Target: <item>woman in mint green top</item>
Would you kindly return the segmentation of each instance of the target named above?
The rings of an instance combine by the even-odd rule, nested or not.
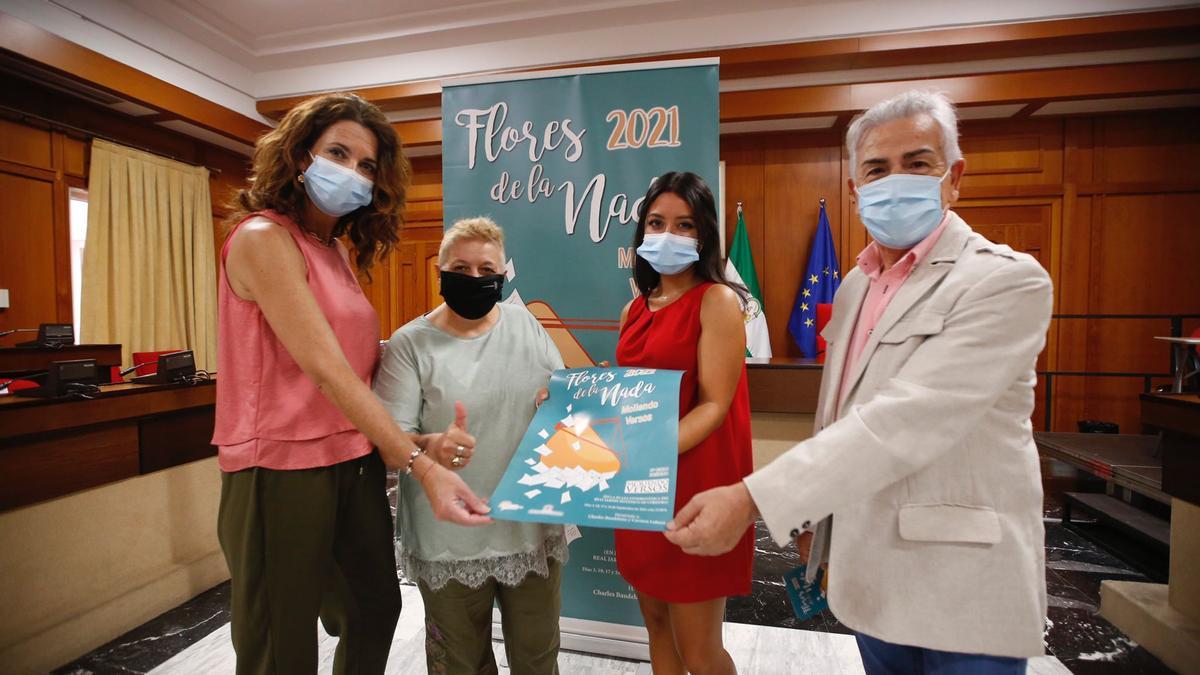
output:
[[[537,320],[521,304],[498,304],[505,271],[502,230],[488,219],[478,218],[457,222],[444,236],[439,256],[444,304],[400,328],[390,339],[374,382],[374,389],[402,429],[417,433],[438,432],[455,423],[474,439],[474,446],[432,444],[429,451],[433,459],[456,471],[478,495],[493,493],[531,420],[552,371],[564,367],[559,352]],[[518,673],[557,673],[559,594],[559,565],[567,558],[562,526],[501,521],[476,529],[437,521],[417,484],[402,476],[397,518],[403,571],[420,587],[426,609],[428,668],[431,673],[495,672],[491,644],[492,602],[499,603],[510,669]],[[457,403],[463,403],[471,418],[453,418]]]

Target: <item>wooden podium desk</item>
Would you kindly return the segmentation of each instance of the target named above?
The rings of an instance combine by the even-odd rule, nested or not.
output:
[[[0,512],[216,455],[216,448],[209,443],[213,432],[215,404],[215,380],[193,385],[151,385],[123,384],[104,386],[96,399],[46,399],[0,396]]]
[[[1161,433],[1162,471],[1162,488],[1172,499],[1170,538],[1169,584],[1159,584],[1106,580],[1101,584],[1101,614],[1173,669],[1181,673],[1200,673],[1200,486],[1200,395],[1184,393],[1147,393],[1141,395],[1141,420],[1146,430]]]
[[[751,411],[756,412],[807,414],[815,414],[823,369],[823,365],[813,359],[775,357],[767,359],[747,359],[746,367]]]
[[[0,347],[0,380],[10,377],[46,371],[52,362],[64,360],[94,359],[101,370],[106,373],[108,367],[119,367],[122,361],[121,344],[81,344],[54,348],[46,347]]]
[[[762,468],[794,445],[812,436],[823,366],[815,360],[781,357],[766,359],[748,359],[746,365],[753,438],[754,469]]]

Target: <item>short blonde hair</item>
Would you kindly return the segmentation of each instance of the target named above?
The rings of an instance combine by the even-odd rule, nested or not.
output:
[[[502,228],[489,218],[482,216],[463,219],[456,222],[446,231],[440,244],[438,260],[439,266],[446,264],[452,247],[457,242],[463,240],[477,240],[494,244],[500,249],[501,259],[501,265],[505,264],[504,245],[504,236]]]

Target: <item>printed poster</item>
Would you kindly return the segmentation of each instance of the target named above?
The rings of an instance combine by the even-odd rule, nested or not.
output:
[[[549,386],[549,398],[538,409],[527,432],[491,499],[494,518],[598,527],[663,531],[673,516],[678,451],[679,389],[682,371],[626,368],[586,368],[554,371]]]

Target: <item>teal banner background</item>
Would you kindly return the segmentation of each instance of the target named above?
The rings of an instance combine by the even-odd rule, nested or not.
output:
[[[443,207],[446,227],[462,218],[487,215],[504,228],[509,265],[505,301],[525,304],[547,329],[571,369],[614,360],[621,308],[635,295],[632,283],[632,246],[638,204],[654,178],[669,171],[692,171],[703,177],[719,202],[718,68],[714,61],[687,65],[649,64],[544,74],[531,78],[458,84],[446,82],[442,96],[443,144]],[[633,591],[616,572],[611,530],[581,528],[583,536],[570,545],[571,560],[563,573],[563,616],[593,621],[642,625]]]

